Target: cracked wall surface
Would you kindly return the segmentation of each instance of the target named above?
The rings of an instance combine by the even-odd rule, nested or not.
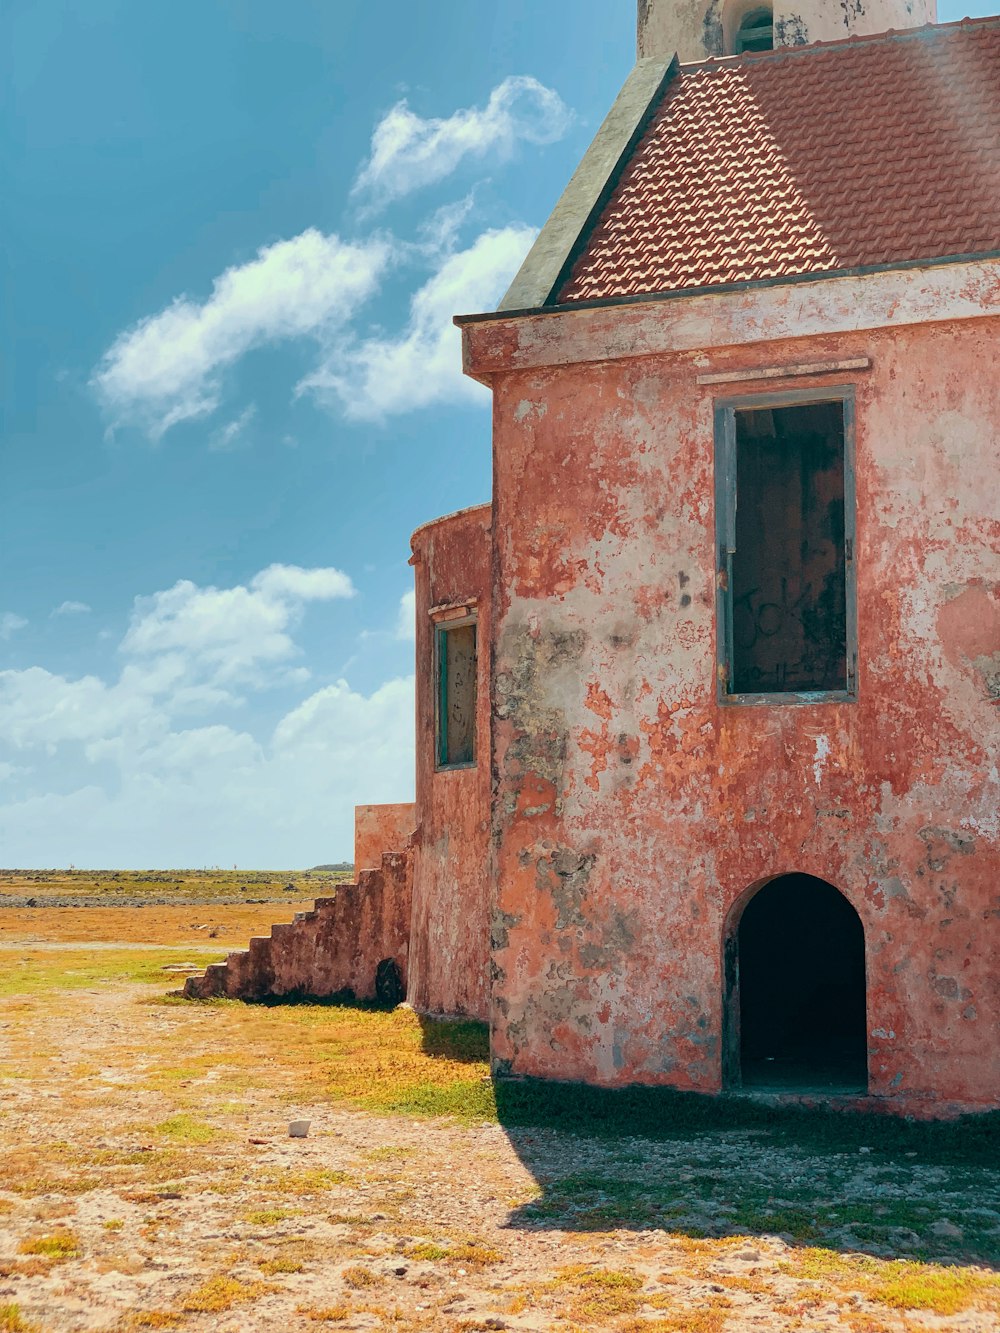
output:
[[[869,1091],[908,1111],[1000,1102],[1000,798],[997,690],[1000,610],[995,442],[1000,400],[995,364],[999,317],[956,319],[942,302],[933,321],[893,326],[894,284],[883,275],[869,288],[879,327],[789,337],[793,309],[809,305],[808,326],[822,330],[825,307],[803,290],[770,291],[739,311],[716,346],[699,344],[697,331],[725,332],[726,306],[667,303],[466,326],[466,365],[494,386],[493,854],[497,884],[492,920],[493,1052],[498,1071],[610,1084],[650,1082],[715,1092],[722,1080],[723,947],[727,918],[750,885],[800,871],[833,882],[857,909],[866,934]],[[870,360],[870,369],[737,384],[740,391],[856,386],[858,698],[855,702],[734,706],[717,702],[712,402],[733,386],[697,384],[697,376],[847,359]],[[933,281],[904,276],[895,292],[933,304]],[[969,299],[997,305],[1000,287],[978,287]],[[687,328],[690,345],[670,350],[669,330]]]

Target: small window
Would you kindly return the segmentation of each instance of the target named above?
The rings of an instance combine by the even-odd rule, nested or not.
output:
[[[436,648],[438,691],[437,724],[437,764],[439,768],[472,765],[475,761],[477,678],[476,625],[473,620],[456,625],[438,626],[436,630]]]
[[[816,401],[794,394],[779,399],[737,400],[717,407],[717,514],[719,545],[719,674],[722,699],[732,702],[801,701],[854,696],[856,663],[853,473],[852,452],[853,400],[847,390],[835,399]]]
[[[734,54],[772,50],[774,45],[773,36],[773,14],[770,8],[755,8],[747,13],[741,20],[734,39],[733,50]]]

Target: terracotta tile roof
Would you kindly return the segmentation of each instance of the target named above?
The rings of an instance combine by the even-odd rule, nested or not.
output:
[[[1000,250],[1000,22],[997,18],[685,65],[671,82],[582,251],[554,299],[559,304]]]

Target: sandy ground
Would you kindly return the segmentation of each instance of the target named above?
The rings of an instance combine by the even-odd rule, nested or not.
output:
[[[111,976],[69,989],[16,988],[0,1004],[0,1330],[113,1330],[167,1328],[217,1331],[335,1329],[520,1330],[615,1329],[625,1333],[768,1333],[796,1329],[873,1333],[925,1330],[1000,1331],[1000,1289],[983,1261],[959,1270],[974,1287],[965,1308],[945,1313],[904,1307],[908,1296],[882,1282],[877,1300],[850,1234],[823,1252],[839,1265],[832,1277],[808,1268],[790,1235],[725,1235],[725,1207],[711,1191],[691,1189],[690,1201],[662,1219],[611,1209],[604,1227],[592,1204],[603,1180],[697,1182],[699,1171],[725,1181],[759,1168],[790,1180],[828,1168],[745,1131],[677,1141],[591,1140],[557,1132],[369,1114],[330,1098],[324,1084],[321,1046],[299,1065],[267,1036],[276,1010],[161,1002],[170,975],[141,984]],[[979,1239],[1000,1234],[996,1173],[943,1174],[929,1170],[902,1187],[917,1207],[948,1188],[945,1251],[977,1217]],[[844,1164],[842,1177],[877,1198],[882,1190],[867,1156]],[[546,1207],[555,1181],[589,1199],[586,1217],[572,1202]],[[312,1122],[307,1139],[287,1136],[293,1117]],[[919,1242],[899,1236],[896,1254]],[[862,1274],[852,1290],[851,1264]]]

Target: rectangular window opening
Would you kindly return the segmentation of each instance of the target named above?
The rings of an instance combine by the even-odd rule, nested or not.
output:
[[[438,693],[437,724],[437,764],[439,768],[469,765],[475,762],[477,695],[477,666],[476,623],[467,621],[460,624],[436,627],[436,642]]]
[[[739,403],[722,409],[719,468],[720,632],[722,693],[753,701],[755,696],[848,695],[854,692],[855,653],[854,632],[853,503],[850,449],[851,400],[840,397],[825,401]]]

